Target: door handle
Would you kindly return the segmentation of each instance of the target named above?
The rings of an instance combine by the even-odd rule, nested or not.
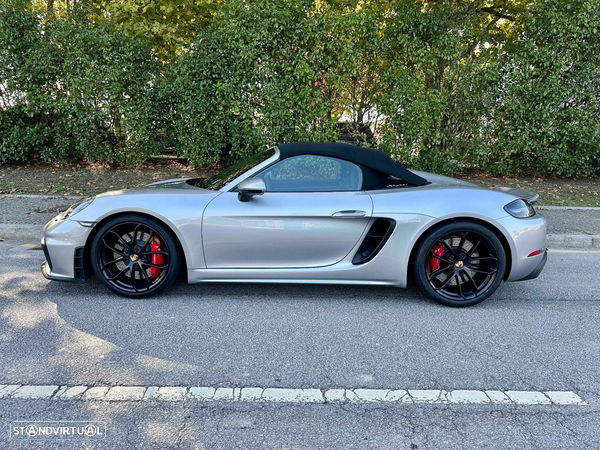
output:
[[[344,211],[339,211],[334,213],[331,217],[340,218],[360,218],[365,217],[366,213],[365,211],[359,210],[342,210]]]

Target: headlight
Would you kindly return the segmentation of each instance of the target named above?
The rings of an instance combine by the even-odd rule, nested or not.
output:
[[[78,202],[74,204],[63,214],[62,219],[66,219],[75,215],[76,214],[80,212],[92,203],[93,199],[94,198],[90,199],[83,199]]]
[[[512,216],[516,218],[527,218],[535,215],[536,213],[533,205],[526,200],[522,199],[518,199],[506,205],[503,209],[507,212]]]

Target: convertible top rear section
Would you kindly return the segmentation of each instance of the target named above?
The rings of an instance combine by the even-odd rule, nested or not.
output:
[[[410,171],[394,160],[387,154],[381,150],[373,148],[367,148],[341,143],[298,142],[294,143],[279,145],[280,159],[286,159],[294,156],[303,155],[317,155],[333,157],[356,163],[387,175],[395,177],[413,186],[421,186],[429,183],[426,179]]]

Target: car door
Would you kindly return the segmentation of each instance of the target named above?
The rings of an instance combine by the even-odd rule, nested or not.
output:
[[[237,192],[226,192],[215,198],[205,210],[202,229],[205,258],[208,268],[300,268],[321,267],[337,263],[345,257],[361,238],[372,214],[372,200],[368,194],[360,190],[362,183],[362,171],[356,164],[334,158],[314,155],[302,155],[280,161],[256,176],[264,180],[267,190],[263,195],[255,196],[248,202],[239,201]]]

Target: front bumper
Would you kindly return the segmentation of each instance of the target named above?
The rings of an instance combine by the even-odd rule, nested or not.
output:
[[[58,215],[44,226],[44,235],[41,240],[41,244],[46,260],[42,265],[41,270],[44,277],[48,279],[58,281],[85,282],[90,273],[89,269],[85,265],[84,250],[86,242],[92,228],[82,226],[76,221],[67,219],[63,219]]]
[[[48,261],[44,261],[41,266],[41,271],[44,277],[49,280],[56,281],[62,281],[78,283],[85,283],[86,279],[77,277],[73,278],[70,278],[54,274],[51,270]]]
[[[528,275],[520,279],[514,281],[522,281],[531,280],[537,278],[540,274],[545,266],[545,265],[547,261],[547,251],[544,251],[542,259],[538,262],[538,264],[532,272]]]
[[[45,278],[54,281],[61,281],[81,283],[85,283],[88,277],[83,265],[83,258],[82,256],[78,257],[77,253],[81,253],[83,255],[83,248],[79,247],[76,251],[76,254],[74,258],[74,270],[75,276],[72,278],[63,276],[59,274],[53,273],[52,269],[51,260],[47,255],[45,260],[41,265],[41,272]]]
[[[546,221],[542,215],[538,213],[531,218],[521,219],[510,216],[505,217],[497,221],[506,231],[512,255],[511,264],[511,269],[507,279],[509,281],[521,281],[536,278],[541,272],[547,260],[547,254],[545,250],[546,230],[547,228]],[[540,253],[533,256],[528,256],[540,250],[544,250]]]

